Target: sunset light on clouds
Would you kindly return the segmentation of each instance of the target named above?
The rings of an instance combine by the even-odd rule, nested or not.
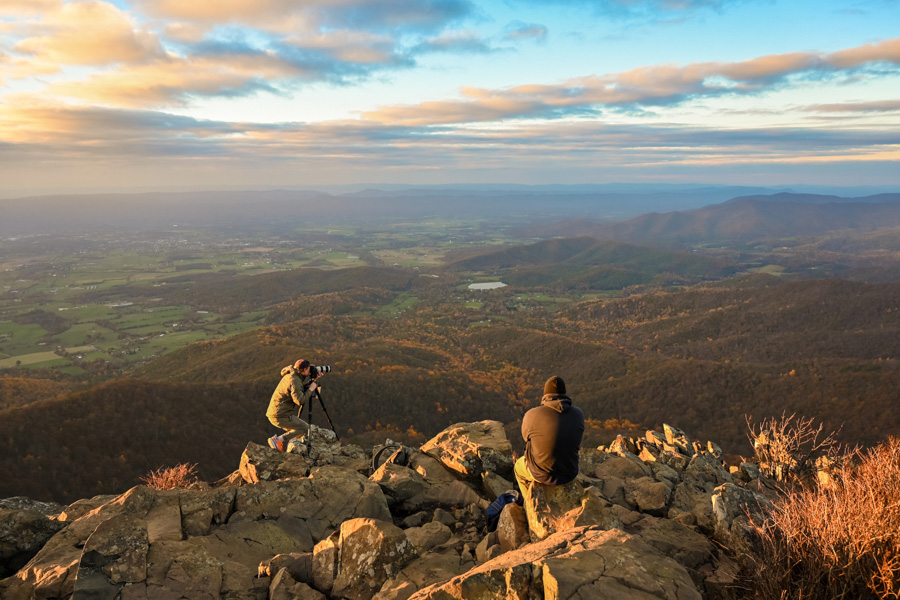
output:
[[[851,2],[768,0],[503,0],[494,2],[463,0],[0,0],[0,177],[6,194],[126,188],[472,182],[565,183],[650,181],[755,184],[896,185],[900,179],[900,1]]]

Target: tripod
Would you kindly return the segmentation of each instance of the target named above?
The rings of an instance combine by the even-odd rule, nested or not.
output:
[[[312,414],[313,412],[313,403],[310,399],[308,410],[308,429],[306,438],[307,452],[310,456],[312,447],[311,440]],[[319,402],[337,440],[340,441],[337,431],[327,412],[327,409],[321,396],[319,388],[315,389],[315,395]]]

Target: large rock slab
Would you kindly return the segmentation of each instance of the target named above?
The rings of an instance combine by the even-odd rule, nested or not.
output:
[[[306,477],[309,471],[311,463],[306,456],[295,453],[283,453],[261,445],[250,442],[246,447],[241,457],[239,471],[244,481],[248,483],[256,483],[260,481],[272,481],[282,479],[298,477]]]
[[[450,470],[469,480],[480,481],[482,473],[491,471],[507,479],[512,479],[513,473],[512,446],[507,438],[502,422],[485,420],[475,423],[459,423],[449,427],[427,442],[421,447],[421,451],[433,457]]]
[[[516,599],[628,600],[633,599],[700,600],[701,596],[684,567],[636,537],[620,531],[584,527],[558,533],[538,543],[530,544],[514,552],[508,552],[445,583],[428,587],[411,596],[409,600],[439,600]]]
[[[371,519],[353,519],[344,522],[340,529],[340,550],[339,571],[332,588],[331,595],[352,600],[369,600],[378,592],[387,580],[397,575],[401,569],[418,556],[415,546],[401,529],[388,522]]]
[[[0,508],[0,579],[13,574],[28,562],[53,535],[63,528],[65,524],[49,518],[41,512],[30,507],[22,509],[10,509]],[[16,506],[29,506],[23,502]]]
[[[621,527],[621,523],[613,510],[609,508],[604,500],[590,488],[583,488],[574,480],[568,484],[554,486],[533,482],[523,493],[525,510],[532,541],[541,540],[554,533],[585,525],[597,525],[607,529]]]
[[[395,464],[391,462],[385,462],[368,478],[379,485],[387,498],[390,505],[396,505],[426,492],[431,486],[418,472],[408,467]]]

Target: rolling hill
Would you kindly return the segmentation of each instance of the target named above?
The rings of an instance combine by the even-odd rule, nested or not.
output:
[[[869,231],[900,226],[900,194],[885,194],[856,198],[843,198],[821,195],[781,193],[768,196],[745,196],[694,210],[646,214],[623,222],[594,224],[566,221],[542,229],[546,235],[589,235],[597,238],[632,243],[644,243],[656,245],[715,243],[741,243],[758,240],[789,238],[818,235],[836,231]]]
[[[202,476],[210,480],[233,470],[233,457],[249,440],[262,441],[274,432],[263,413],[282,366],[300,357],[335,367],[323,380],[323,396],[342,437],[370,444],[389,438],[419,442],[452,423],[490,418],[513,424],[539,398],[543,381],[551,374],[563,375],[576,402],[593,421],[626,420],[651,428],[669,422],[707,439],[719,440],[727,452],[749,454],[744,414],[760,418],[795,412],[822,420],[829,429],[840,428],[843,441],[872,444],[900,431],[900,416],[894,408],[900,383],[900,286],[829,280],[787,282],[761,275],[611,300],[586,301],[548,314],[533,306],[513,313],[469,309],[438,297],[425,299],[393,319],[320,313],[268,326],[226,339],[195,344],[156,359],[128,376],[80,391],[0,410],[0,450],[7,458],[0,473],[0,496],[18,494],[59,501],[123,489],[153,468],[185,462],[200,462]],[[315,423],[325,423],[318,405]]]
[[[458,272],[473,271],[503,278],[506,283],[523,286],[563,286],[586,289],[621,289],[628,286],[649,283],[660,278],[691,282],[728,276],[736,272],[739,267],[728,262],[689,254],[609,241],[602,241],[589,237],[546,240],[528,245],[512,247],[458,260],[447,265],[447,270]]]

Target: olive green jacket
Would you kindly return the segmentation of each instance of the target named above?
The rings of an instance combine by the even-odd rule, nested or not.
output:
[[[270,419],[287,419],[291,416],[298,414],[308,400],[313,396],[314,392],[308,389],[313,380],[310,376],[303,376],[292,366],[286,366],[281,371],[282,378],[272,396],[265,415]]]

